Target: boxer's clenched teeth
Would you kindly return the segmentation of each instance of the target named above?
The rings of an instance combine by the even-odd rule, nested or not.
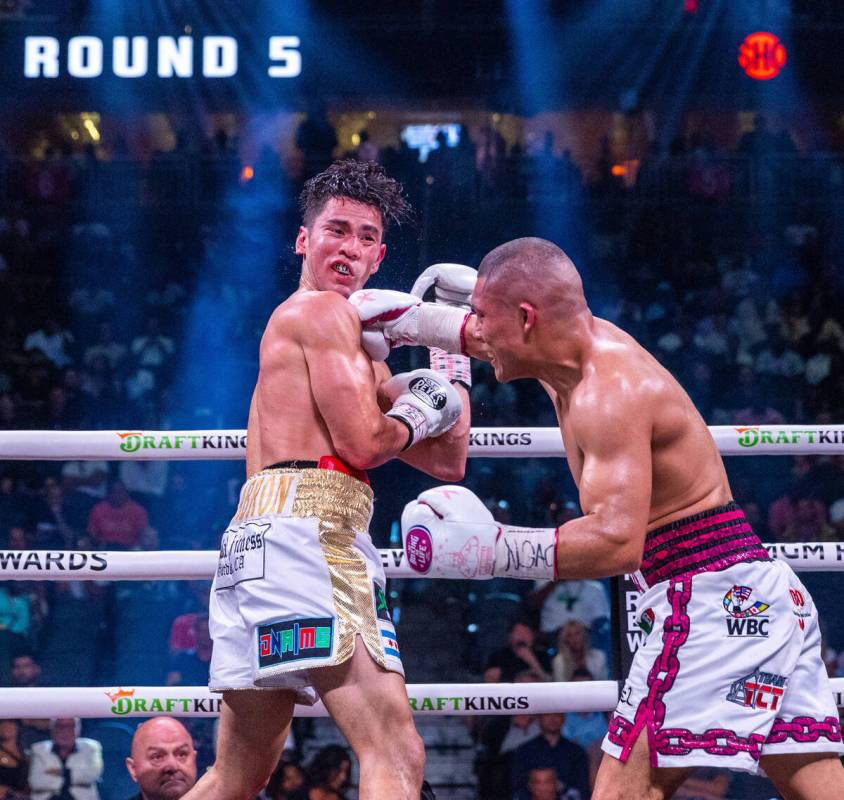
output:
[[[335,262],[332,266],[334,270],[343,275],[349,275],[351,274],[350,270],[347,265],[340,262]]]

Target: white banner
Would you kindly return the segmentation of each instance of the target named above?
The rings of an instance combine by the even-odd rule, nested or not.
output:
[[[218,555],[217,551],[94,551],[0,550],[0,580],[53,581],[86,580],[211,580],[217,567]],[[844,570],[844,543],[781,543],[764,545],[773,558],[788,562],[797,571],[821,571],[832,572]],[[412,570],[408,564],[403,549],[379,549],[386,576],[390,578],[425,578],[429,577]]]
[[[32,719],[66,717],[99,718],[144,717],[167,715],[178,717],[212,717],[220,714],[221,695],[212,693],[205,687],[118,687],[28,688],[4,688],[0,695],[0,718]],[[409,702],[414,715],[455,716],[530,714],[564,712],[612,711],[618,702],[618,684],[614,681],[547,683],[407,684]],[[329,716],[320,702],[313,706],[296,706],[294,715],[305,717]],[[830,680],[837,705],[844,706],[844,677]]]
[[[0,431],[0,460],[188,460],[245,459],[246,430],[195,430],[169,431],[125,430],[121,431]],[[710,430],[722,455],[775,455],[844,453],[844,425],[809,426],[783,425],[779,426],[711,426]],[[565,455],[559,428],[502,427],[498,428],[473,428],[470,435],[469,455],[473,457],[559,457]]]

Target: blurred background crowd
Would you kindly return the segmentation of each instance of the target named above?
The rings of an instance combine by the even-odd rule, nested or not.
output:
[[[465,98],[415,111],[408,102],[376,105],[315,91],[277,114],[246,109],[197,113],[56,113],[29,108],[0,126],[0,430],[143,430],[243,428],[257,368],[258,340],[272,308],[297,287],[299,266],[292,247],[300,219],[296,201],[303,182],[339,156],[380,162],[405,185],[417,222],[387,235],[388,256],[372,285],[407,290],[423,267],[441,260],[477,266],[484,253],[509,238],[539,234],[560,243],[582,270],[593,311],[634,335],[678,378],[710,425],[840,424],[844,391],[844,243],[840,218],[844,189],[844,130],[837,105],[814,116],[764,93],[743,104],[723,98],[675,114],[623,93],[572,104],[507,101],[494,67],[484,63],[474,78],[496,88],[458,112]],[[0,583],[0,686],[203,685],[210,657],[207,582],[7,582]],[[495,579],[484,583],[392,581],[388,589],[409,682],[602,680],[614,677],[608,584],[591,580],[534,585]],[[0,563],[6,550],[214,550],[233,511],[244,475],[242,462],[126,461],[0,462]],[[428,778],[445,800],[587,800],[606,726],[604,713],[418,719],[428,750]],[[135,728],[128,720],[76,723],[72,720],[0,721],[0,799],[126,800],[139,790],[123,766]],[[844,456],[747,457],[726,460],[733,492],[764,542],[844,541]],[[503,522],[557,526],[580,513],[574,483],[561,459],[470,459],[465,481]],[[356,765],[329,722],[297,720],[290,746],[264,800],[353,798]],[[473,426],[552,426],[557,420],[545,393],[530,381],[499,385],[487,365],[474,363]],[[372,534],[378,547],[399,546],[397,522],[402,506],[434,482],[398,463],[372,473],[377,502]],[[844,677],[844,635],[834,574],[803,574],[820,610],[829,675]],[[686,798],[770,798],[774,792],[765,782],[703,770],[682,790]],[[761,3],[776,20],[780,5],[840,39],[839,8],[831,3]],[[213,724],[196,719],[188,723],[200,771],[213,760]],[[390,357],[393,372],[424,365],[424,354],[403,350]],[[74,780],[69,759],[88,753],[87,778]],[[695,2],[686,0],[683,20],[702,29]],[[420,3],[423,24],[442,10],[437,2]],[[399,16],[398,35],[413,22]],[[42,761],[59,751],[59,767]]]

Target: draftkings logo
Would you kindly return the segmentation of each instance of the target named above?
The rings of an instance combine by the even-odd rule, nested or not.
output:
[[[738,445],[747,448],[752,448],[758,445],[795,445],[803,443],[812,444],[841,444],[844,440],[844,431],[838,430],[803,430],[766,428],[760,426],[736,427],[735,429],[738,434]]]
[[[728,701],[747,708],[776,710],[783,695],[788,681],[787,677],[757,669],[754,673],[745,676],[732,683],[731,688],[726,697]]]
[[[139,431],[117,432],[120,441],[119,450],[128,453],[133,453],[143,450],[185,450],[246,449],[246,434],[211,434],[207,435],[187,434],[154,434],[150,432]]]
[[[729,616],[725,617],[727,635],[733,637],[768,637],[769,618],[763,614],[771,605],[760,601],[750,602],[753,590],[746,586],[734,586],[724,594],[722,603]]]
[[[258,664],[259,668],[266,668],[297,661],[329,657],[332,653],[334,617],[286,620],[275,622],[257,627]]]

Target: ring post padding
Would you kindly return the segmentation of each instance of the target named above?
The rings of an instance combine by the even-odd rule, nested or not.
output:
[[[232,460],[246,458],[246,431],[241,429],[159,431],[135,429],[119,431],[54,431],[34,430],[0,431],[0,460]],[[844,425],[760,425],[756,426],[709,426],[710,431],[722,455],[779,455],[844,453]],[[559,428],[498,427],[494,428],[472,428],[470,435],[469,455],[473,457],[560,457],[565,453]]]

